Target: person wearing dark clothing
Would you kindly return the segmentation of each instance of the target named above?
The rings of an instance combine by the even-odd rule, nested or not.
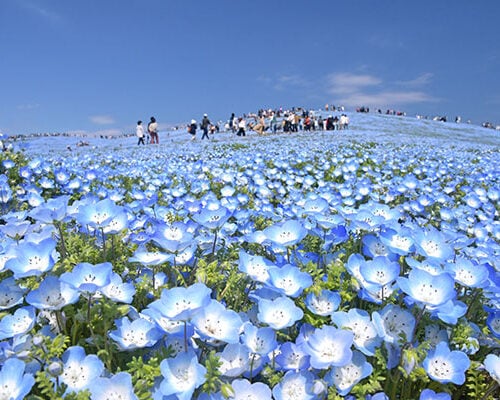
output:
[[[151,117],[150,121],[148,125],[148,132],[150,135],[152,145],[153,144],[159,144],[158,127],[155,117]]]
[[[191,134],[192,138],[191,140],[195,140],[196,138],[196,133],[197,125],[196,120],[192,119],[190,124],[188,126],[188,132]]]
[[[207,114],[204,114],[202,121],[200,125],[201,129],[203,130],[203,134],[201,138],[202,140],[205,138],[209,139],[208,132],[209,128],[211,124],[210,120],[208,118]]]

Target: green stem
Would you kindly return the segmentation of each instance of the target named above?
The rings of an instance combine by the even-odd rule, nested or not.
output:
[[[55,224],[59,232],[60,237],[61,241],[61,253],[62,259],[65,259],[67,256],[67,249],[66,249],[64,236],[61,223],[57,221],[56,220]]]

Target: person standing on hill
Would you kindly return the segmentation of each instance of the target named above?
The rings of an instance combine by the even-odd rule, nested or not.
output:
[[[158,125],[156,121],[155,117],[151,117],[148,126],[148,132],[150,136],[152,145],[153,144],[159,144],[158,129]]]
[[[192,141],[196,139],[196,133],[197,125],[196,120],[192,119],[190,124],[188,126],[188,131],[191,135],[192,137],[191,139]]]
[[[202,141],[205,137],[209,140],[208,131],[209,127],[211,124],[210,120],[208,119],[208,115],[206,114],[204,114],[202,121],[200,125],[201,129],[203,130],[203,134],[201,138]]]
[[[142,121],[140,119],[137,123],[136,130],[136,134],[138,138],[138,142],[137,145],[141,145],[139,144],[145,145],[144,139],[145,135],[144,129],[142,125]]]

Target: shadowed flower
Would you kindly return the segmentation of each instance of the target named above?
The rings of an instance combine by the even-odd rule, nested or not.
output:
[[[9,358],[4,362],[0,372],[0,398],[7,400],[23,400],[30,392],[35,383],[35,379],[33,375],[29,374],[25,374],[25,363],[17,358]]]
[[[0,281],[0,310],[5,310],[22,303],[24,294],[26,290],[23,289],[18,286],[14,278],[10,277]]]
[[[28,306],[17,309],[12,315],[10,314],[5,315],[0,322],[0,340],[11,338],[17,335],[21,335],[26,333],[32,329],[35,323],[35,310],[32,306]]]
[[[59,310],[63,307],[69,304],[72,304],[78,301],[79,297],[79,292],[67,283],[63,282],[56,276],[47,276],[41,283],[39,287],[33,290],[27,294],[26,301],[38,309],[53,310]]]

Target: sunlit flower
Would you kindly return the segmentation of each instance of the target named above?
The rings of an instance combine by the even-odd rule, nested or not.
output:
[[[112,399],[129,400],[138,400],[137,396],[135,395],[130,374],[125,372],[120,372],[109,378],[98,378],[93,380],[90,385],[89,388],[92,400],[108,400]]]
[[[86,389],[91,385],[93,381],[101,375],[104,370],[104,364],[97,356],[92,354],[88,355],[85,354],[85,350],[79,346],[72,346],[67,349],[62,356],[63,368],[60,378],[63,383],[67,385],[67,392],[78,392]]]
[[[17,358],[10,358],[5,361],[2,366],[0,372],[0,399],[5,400],[23,400],[30,392],[35,383],[35,377],[31,374],[25,373],[25,363]]]
[[[317,328],[304,345],[304,351],[310,355],[310,363],[313,368],[322,369],[326,369],[332,366],[342,366],[346,365],[351,361],[352,355],[352,351],[350,348],[353,343],[354,336],[352,332],[345,330],[340,330],[326,325],[321,328]]]
[[[430,378],[441,383],[454,383],[461,386],[465,381],[465,373],[470,365],[470,361],[466,354],[460,351],[450,351],[447,342],[440,342],[436,347],[429,352],[422,365]]]

